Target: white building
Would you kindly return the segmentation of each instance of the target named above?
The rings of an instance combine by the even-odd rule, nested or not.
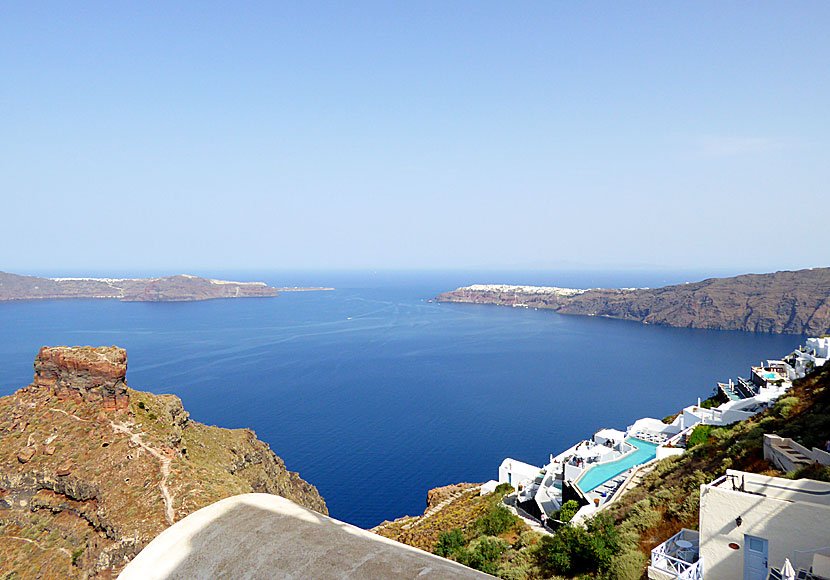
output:
[[[640,418],[627,428],[628,435],[644,440],[659,444],[665,442],[675,435],[677,435],[683,428],[678,418],[670,424],[665,424],[660,420],[652,418]]]
[[[819,338],[807,338],[805,346],[807,351],[817,358],[821,358],[825,362],[830,356],[830,337],[821,337]]]
[[[818,338],[808,338],[804,346],[801,347],[785,358],[784,361],[788,366],[791,371],[791,379],[804,377],[806,373],[816,367],[823,366],[830,357],[830,337],[820,337]]]
[[[510,458],[505,458],[499,467],[498,474],[498,484],[507,483],[515,488],[522,482],[527,480],[531,480],[540,474],[541,468],[533,465]]]
[[[787,558],[797,571],[813,573],[819,577],[830,578],[830,484],[806,479],[793,480],[729,470],[726,475],[701,486],[699,538],[691,531],[688,538],[679,538],[686,530],[674,536],[653,550],[648,575],[651,580],[687,579],[710,580],[763,580],[780,571]]]
[[[684,408],[681,414],[682,420],[680,426],[685,430],[699,423],[720,426],[729,424],[747,419],[758,413],[766,408],[765,401],[760,401],[754,397],[737,401],[729,401],[716,408],[705,408],[695,405]]]

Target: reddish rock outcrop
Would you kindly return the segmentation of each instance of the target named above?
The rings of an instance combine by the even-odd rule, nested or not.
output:
[[[125,379],[127,364],[127,355],[124,349],[116,347],[78,347],[59,346],[55,347],[43,347],[39,352],[34,363],[34,378],[30,387],[36,390],[50,389],[59,399],[92,402],[99,402],[104,410],[123,410],[128,407],[129,399]]]
[[[24,464],[28,462],[32,459],[36,452],[36,447],[25,447],[17,452],[17,458],[19,462]]]

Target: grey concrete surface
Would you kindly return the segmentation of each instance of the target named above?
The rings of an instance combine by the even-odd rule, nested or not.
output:
[[[151,542],[119,575],[118,580],[230,579],[235,580],[284,579],[289,580],[460,579],[489,579],[493,577],[423,551],[382,537],[299,506],[284,498],[268,494],[245,494],[225,499],[200,510],[171,526]]]

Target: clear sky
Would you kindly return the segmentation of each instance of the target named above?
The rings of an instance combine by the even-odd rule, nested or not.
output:
[[[261,2],[7,2],[0,3],[0,270],[88,269],[323,268],[461,268],[658,267],[766,271],[830,265],[830,192],[830,3],[826,2]]]

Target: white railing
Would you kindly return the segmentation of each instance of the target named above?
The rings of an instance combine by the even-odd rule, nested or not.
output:
[[[795,550],[792,564],[796,570],[803,570],[809,572],[817,572],[812,570],[814,555],[819,554],[826,557],[830,557],[830,547],[821,548],[812,550]]]
[[[699,575],[685,576],[686,573],[697,574],[699,572],[688,572],[692,568],[701,568],[697,566],[698,558],[699,533],[684,529],[679,532],[652,550],[651,555],[651,565],[655,568],[672,574],[685,580],[699,580],[702,576],[702,571]],[[683,540],[688,546],[679,546],[677,542]]]
[[[709,487],[716,487],[728,479],[733,479],[734,475],[726,474],[717,478],[705,486]],[[734,487],[734,479],[733,481],[733,489]]]
[[[691,433],[696,425],[693,425],[682,430],[678,433],[667,440],[663,445],[670,446],[678,447],[680,442],[682,438]]]
[[[678,576],[678,580],[703,580],[703,567],[702,560],[698,560]]]

